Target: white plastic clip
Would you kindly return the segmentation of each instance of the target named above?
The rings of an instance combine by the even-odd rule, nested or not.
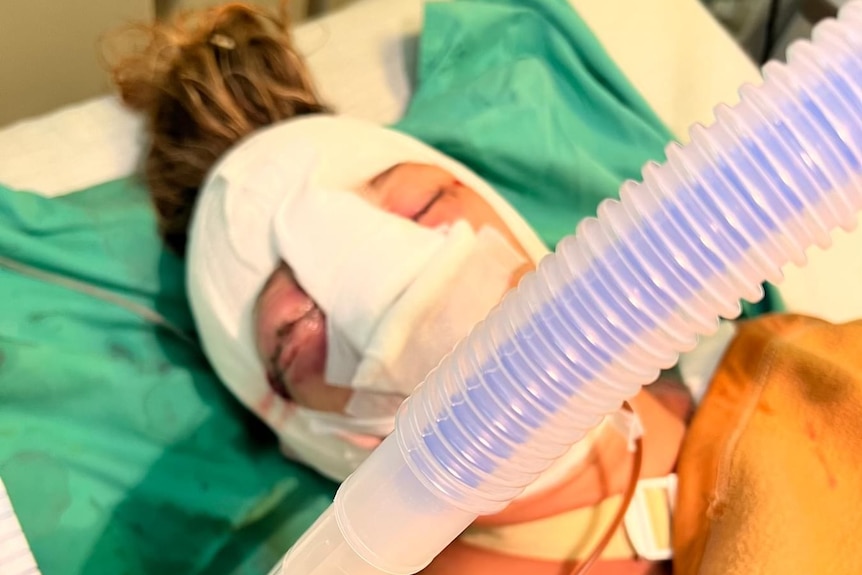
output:
[[[624,523],[625,529],[633,548],[640,557],[654,562],[672,558],[671,533],[671,520],[675,506],[677,491],[677,478],[676,473],[663,477],[639,480],[634,496],[625,516]]]
[[[635,442],[638,438],[643,437],[644,429],[640,419],[635,412],[620,409],[611,416],[611,423],[614,429],[626,439],[628,450],[633,453],[636,448]]]

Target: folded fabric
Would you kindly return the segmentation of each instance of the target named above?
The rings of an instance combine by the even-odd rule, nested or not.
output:
[[[818,319],[792,315],[773,315],[741,323],[698,410],[683,444],[679,462],[679,494],[673,525],[676,575],[746,575],[752,573],[822,573],[854,575],[862,572],[862,553],[854,542],[862,527],[862,509],[855,503],[862,488],[862,469],[857,462],[862,443],[862,321],[837,326]]]

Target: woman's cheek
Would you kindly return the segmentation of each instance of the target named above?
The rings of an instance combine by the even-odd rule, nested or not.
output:
[[[325,380],[326,340],[324,332],[308,340],[298,354],[291,368],[289,378],[290,383],[289,388],[291,396],[298,405],[316,411],[343,413],[352,395],[352,389],[330,385]]]

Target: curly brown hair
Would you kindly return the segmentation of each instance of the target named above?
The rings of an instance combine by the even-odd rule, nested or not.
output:
[[[124,103],[146,116],[149,145],[144,164],[144,174],[157,215],[160,234],[167,245],[182,256],[185,251],[189,223],[199,189],[212,166],[228,148],[255,129],[300,115],[327,111],[318,99],[304,61],[293,45],[284,1],[277,15],[244,3],[233,3],[201,11],[183,14],[171,21],[129,27],[120,31],[124,42],[136,46],[117,55],[109,64],[114,82]]]

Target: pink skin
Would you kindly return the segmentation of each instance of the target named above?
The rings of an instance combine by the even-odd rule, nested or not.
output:
[[[267,371],[269,383],[275,393],[304,407],[319,411],[342,412],[352,393],[350,389],[329,384],[324,379],[326,352],[325,318],[314,302],[297,283],[288,265],[283,263],[271,275],[256,302],[255,333],[258,354]],[[488,225],[495,228],[517,249],[526,254],[514,236],[490,205],[473,190],[463,185],[448,172],[435,166],[420,164],[398,164],[372,179],[360,194],[369,201],[392,213],[411,219],[424,226],[431,228],[465,219],[475,230]],[[512,276],[513,286],[531,266],[526,266]]]

